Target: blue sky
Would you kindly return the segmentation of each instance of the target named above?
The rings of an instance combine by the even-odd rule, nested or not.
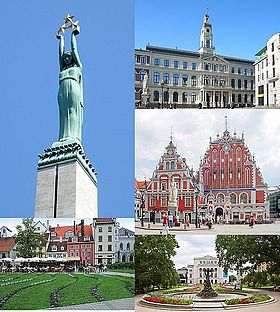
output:
[[[193,51],[197,51],[199,47],[200,30],[202,25],[203,17],[207,7],[209,10],[209,15],[212,23],[214,39],[213,43],[216,48],[217,54],[240,57],[244,58],[255,59],[255,53],[265,46],[267,40],[275,33],[280,31],[279,18],[280,2],[276,0],[259,1],[259,0],[236,1],[206,0],[181,0],[167,1],[155,0],[151,1],[147,0],[135,0],[135,44],[136,48],[144,48],[147,43],[158,46],[183,49]]]
[[[74,15],[79,22],[81,33],[78,37],[78,49],[83,66],[84,98],[85,104],[83,134],[83,145],[86,153],[98,173],[99,197],[99,217],[133,217],[134,139],[134,92],[133,88],[134,14],[134,4],[132,0],[115,1],[111,0],[93,1],[50,0],[46,1],[28,0],[0,0],[0,10],[1,14],[0,25],[1,93],[0,127],[1,135],[0,161],[1,165],[0,210],[0,217],[32,217],[34,212],[37,162],[38,156],[58,138],[58,108],[57,99],[59,69],[58,64],[58,41],[54,35],[67,13]]]

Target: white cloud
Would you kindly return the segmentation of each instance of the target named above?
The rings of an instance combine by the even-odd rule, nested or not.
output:
[[[137,110],[135,115],[136,129],[136,177],[142,179],[145,177],[150,178],[159,158],[163,154],[164,148],[168,145],[170,138],[171,126],[173,129],[173,141],[177,146],[177,151],[181,156],[186,158],[188,164],[195,169],[198,169],[200,159],[204,154],[209,144],[209,137],[215,138],[219,130],[220,135],[225,130],[225,115],[228,115],[228,129],[232,134],[235,129],[239,137],[244,130],[245,142],[248,146],[251,153],[255,154],[255,158],[264,178],[265,182],[272,186],[280,184],[279,174],[280,170],[280,110],[248,109],[242,109],[228,110],[224,109],[202,110],[193,109],[177,110],[156,110]]]
[[[174,257],[172,259],[174,262],[177,269],[189,264],[193,264],[193,257],[199,257],[208,255],[212,256],[216,256],[215,247],[215,235],[205,235],[201,236],[195,235],[176,235],[176,239],[180,247],[176,250],[178,254]]]

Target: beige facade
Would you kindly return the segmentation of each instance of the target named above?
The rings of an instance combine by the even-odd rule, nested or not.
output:
[[[105,265],[114,263],[115,261],[116,248],[117,228],[120,225],[117,223],[115,218],[98,218],[93,220],[93,227],[95,246],[94,256],[96,265],[101,263]]]
[[[135,54],[135,94],[136,108],[145,108],[208,107],[251,107],[254,103],[254,61],[219,55],[217,55],[213,46],[213,38],[212,25],[210,22],[209,16],[206,12],[201,30],[200,45],[198,52],[166,48],[147,45],[145,49],[136,49]],[[148,76],[148,91],[143,93],[143,81],[146,73]]]
[[[256,55],[258,59],[255,63],[256,87],[256,106],[261,107],[265,107],[280,108],[280,43],[280,33],[276,33],[269,39],[265,47],[259,51]]]
[[[224,272],[223,268],[219,265],[219,261],[217,257],[209,256],[211,255],[207,255],[202,257],[194,257],[194,263],[182,268],[178,269],[177,272],[179,274],[181,283],[194,284],[203,284],[206,278],[203,269],[212,269],[213,271],[210,276],[210,280],[212,284],[228,283],[229,281],[228,273]]]

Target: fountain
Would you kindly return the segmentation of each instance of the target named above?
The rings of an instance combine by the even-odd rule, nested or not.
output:
[[[213,268],[209,269],[210,268],[204,268],[203,271],[205,275],[206,278],[204,282],[204,289],[196,295],[202,298],[208,299],[209,298],[213,298],[218,296],[218,293],[214,291],[211,285],[210,278],[210,272],[211,274],[214,272]]]

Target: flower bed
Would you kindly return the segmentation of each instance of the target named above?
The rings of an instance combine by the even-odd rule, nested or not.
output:
[[[251,296],[245,299],[239,298],[227,300],[225,300],[225,303],[228,305],[244,304],[255,303],[267,301],[270,299],[270,296],[269,296],[265,294],[256,294],[258,295]]]
[[[144,300],[155,303],[166,304],[183,305],[189,305],[193,303],[193,301],[191,300],[183,299],[179,299],[169,298],[161,296],[156,296],[158,297],[145,297]]]

